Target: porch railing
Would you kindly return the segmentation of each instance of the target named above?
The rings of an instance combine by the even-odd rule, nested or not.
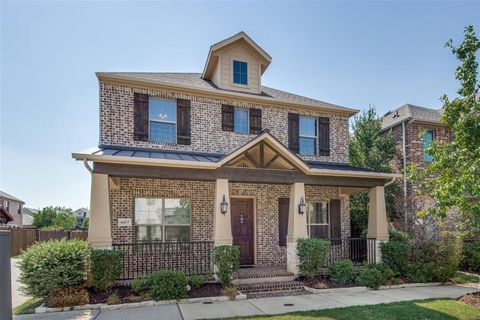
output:
[[[376,259],[376,247],[375,238],[339,238],[337,239],[330,239],[331,246],[330,253],[328,259],[328,265],[330,265],[334,262],[338,260],[345,259],[350,259],[355,264],[361,264],[365,262],[370,263],[374,263]]]
[[[191,242],[153,242],[131,243],[117,243],[112,245],[113,249],[123,251],[123,271],[120,280],[132,279],[150,274],[150,273],[159,269],[166,269],[170,270],[181,271],[187,274],[205,274],[213,271],[213,241],[195,241]]]

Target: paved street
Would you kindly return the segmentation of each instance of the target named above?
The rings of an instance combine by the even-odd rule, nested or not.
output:
[[[196,303],[186,304],[174,304],[114,311],[78,311],[55,313],[17,316],[13,319],[20,320],[35,319],[42,320],[46,319],[61,320],[73,319],[78,320],[113,320],[134,319],[149,320],[153,319],[162,320],[175,320],[208,319],[227,317],[269,314],[277,314],[295,311],[315,310],[358,305],[366,305],[432,298],[457,298],[462,295],[471,292],[478,291],[480,288],[475,288],[459,286],[435,286],[431,287],[406,288],[361,292],[342,292],[281,297],[252,299],[238,301],[218,302],[211,304]],[[291,307],[285,304],[294,304]]]

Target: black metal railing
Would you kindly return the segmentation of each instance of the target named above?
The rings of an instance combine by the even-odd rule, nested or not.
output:
[[[376,259],[376,247],[375,238],[340,238],[338,239],[329,239],[331,244],[330,254],[328,258],[328,265],[330,265],[334,262],[338,260],[345,259],[350,259],[355,264],[361,264],[365,262],[370,263],[374,263]]]
[[[123,271],[120,280],[132,279],[150,274],[151,272],[162,269],[181,271],[187,274],[206,274],[213,271],[213,261],[212,257],[213,247],[213,241],[194,241],[190,242],[158,242],[124,243],[116,243],[112,245],[113,249],[124,252],[123,261]]]

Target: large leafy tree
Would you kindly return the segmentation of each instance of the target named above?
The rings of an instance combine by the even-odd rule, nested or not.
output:
[[[41,210],[34,215],[32,224],[35,228],[42,229],[47,229],[54,230],[56,229],[71,230],[75,229],[76,225],[76,218],[72,210],[68,208],[60,207],[46,207]]]
[[[471,234],[480,233],[480,111],[478,73],[477,53],[480,48],[480,43],[475,33],[473,26],[466,26],[464,33],[464,41],[458,46],[454,46],[452,39],[446,43],[446,47],[450,48],[460,63],[456,70],[455,77],[460,83],[460,87],[457,92],[458,96],[452,100],[445,95],[441,98],[444,108],[444,113],[441,121],[446,124],[451,134],[451,142],[435,141],[428,151],[433,157],[434,161],[424,170],[418,170],[415,166],[409,167],[409,178],[420,183],[420,193],[431,195],[436,201],[436,205],[421,212],[420,215],[430,215],[443,218],[449,209],[456,208],[460,210],[463,217],[457,221],[462,230]]]
[[[375,109],[371,107],[355,117],[352,126],[353,132],[349,140],[349,156],[351,165],[361,167],[377,170],[385,172],[390,172],[389,162],[394,158],[396,150],[394,138],[391,133],[381,133],[381,121],[377,116]],[[366,234],[368,223],[368,211],[369,197],[368,192],[364,192],[350,197],[350,206],[352,234],[358,236]],[[386,207],[388,218],[392,220],[397,216],[394,205],[394,195],[399,189],[393,184],[386,188]]]

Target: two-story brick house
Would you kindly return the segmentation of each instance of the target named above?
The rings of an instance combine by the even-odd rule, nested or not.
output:
[[[404,173],[407,166],[411,164],[417,165],[419,169],[423,169],[433,160],[432,156],[428,154],[428,149],[434,140],[441,141],[450,141],[450,134],[447,127],[440,120],[443,113],[443,109],[431,109],[417,106],[410,104],[406,104],[398,108],[388,112],[382,119],[382,133],[392,132],[396,143],[397,152],[395,157],[391,164],[393,172],[400,173]],[[396,203],[397,211],[403,213],[403,228],[412,229],[414,222],[414,215],[416,211],[423,209],[422,206],[428,205],[429,201],[416,198],[416,189],[418,186],[404,177],[402,181],[396,182],[401,184],[402,196],[395,199]]]
[[[153,73],[105,72],[97,73],[100,93],[100,142],[98,147],[73,154],[74,159],[83,161],[92,175],[89,240],[94,247],[114,247],[128,251],[129,265],[141,264],[150,271],[149,266],[188,269],[171,260],[181,255],[188,256],[188,264],[200,265],[197,255],[209,251],[213,245],[232,244],[240,245],[242,265],[267,266],[281,266],[297,272],[296,239],[310,236],[336,240],[347,255],[350,234],[349,195],[370,189],[369,237],[382,241],[388,240],[384,198],[384,185],[399,175],[348,166],[348,120],[356,110],[262,86],[262,75],[271,64],[271,57],[243,32],[211,46],[203,73]],[[148,251],[144,258],[140,253],[146,245],[163,248]],[[167,245],[184,244],[175,253]],[[208,254],[201,259],[210,260]]]
[[[0,224],[8,224],[20,227],[23,225],[22,213],[22,209],[25,203],[24,201],[5,192],[0,191]]]

